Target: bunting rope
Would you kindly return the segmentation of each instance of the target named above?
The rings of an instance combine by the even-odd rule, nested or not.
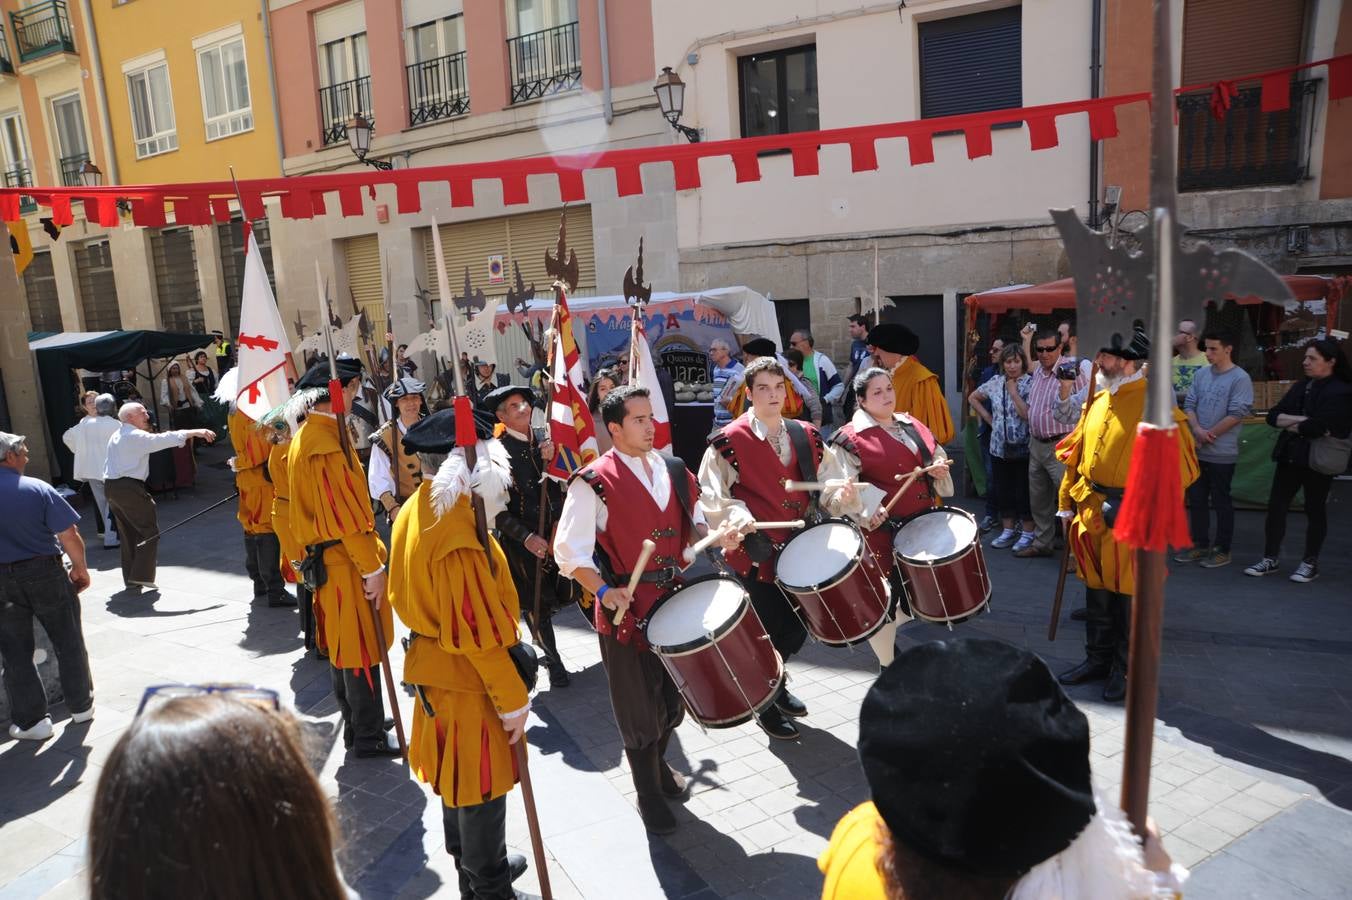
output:
[[[248,180],[205,182],[133,186],[0,188],[0,221],[21,221],[20,198],[27,197],[50,210],[54,226],[73,224],[72,203],[82,202],[87,219],[107,228],[120,224],[118,201],[129,201],[134,225],[159,228],[167,224],[166,204],[171,205],[176,225],[204,225],[231,220],[230,200],[237,196],[246,220],[265,217],[264,197],[278,197],[283,218],[308,219],[328,213],[326,194],[337,193],[339,210],[345,218],[365,215],[363,190],[374,200],[376,186],[394,185],[398,214],[421,212],[420,185],[447,183],[452,207],[463,208],[475,205],[474,181],[499,180],[504,206],[528,204],[530,176],[555,176],[561,203],[586,201],[584,171],[613,170],[618,196],[643,194],[642,165],[660,163],[672,165],[676,191],[700,188],[700,160],[730,158],[738,184],[760,180],[760,154],[788,151],[795,178],[820,174],[819,151],[824,146],[849,146],[852,172],[878,170],[877,140],[906,139],[910,166],[935,161],[934,135],[962,131],[969,160],[993,155],[992,128],[1004,125],[1027,124],[1030,150],[1046,150],[1058,145],[1057,118],[1087,113],[1091,140],[1106,140],[1118,136],[1117,112],[1120,107],[1149,100],[1149,90],[1105,97],[902,122],[706,142],[610,150],[595,154],[558,155],[387,171],[361,171]],[[1308,63],[1175,89],[1175,95],[1211,91],[1213,115],[1224,116],[1238,83],[1261,83],[1261,111],[1271,114],[1291,107],[1291,81],[1298,73],[1327,66],[1329,102],[1352,98],[1352,53]]]

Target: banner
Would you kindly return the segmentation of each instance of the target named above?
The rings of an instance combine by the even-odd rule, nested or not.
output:
[[[632,382],[649,390],[655,428],[653,449],[660,451],[670,450],[672,445],[670,418],[654,364],[651,348],[647,340],[641,320],[632,343],[634,377]]]
[[[665,369],[675,383],[704,384],[710,381],[709,347],[713,340],[722,339],[734,348],[738,345],[726,315],[711,307],[683,297],[677,300],[649,303],[644,312],[642,328],[654,353],[653,362],[657,368]],[[577,314],[585,326],[589,372],[594,373],[603,367],[614,366],[628,354],[631,337],[631,311],[627,306],[589,311]]]
[[[240,412],[256,421],[269,411],[279,406],[291,396],[286,370],[291,348],[267,275],[258,246],[251,230],[246,226],[246,256],[241,292],[240,330],[237,339],[238,390],[234,400]]]
[[[586,402],[581,356],[573,336],[572,322],[565,297],[561,295],[558,301],[558,326],[555,331],[552,397],[550,407],[550,436],[556,450],[545,475],[560,480],[566,480],[576,471],[599,456],[594,423]]]

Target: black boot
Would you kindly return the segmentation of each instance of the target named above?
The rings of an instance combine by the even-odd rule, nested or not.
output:
[[[664,796],[674,799],[683,799],[688,797],[688,785],[686,779],[679,773],[674,770],[667,761],[665,754],[670,740],[671,732],[667,732],[658,744],[658,759],[659,779],[661,790]]]
[[[1125,698],[1127,690],[1125,669],[1113,664],[1102,693],[1103,700],[1107,702],[1120,702]]]
[[[1108,676],[1115,645],[1113,639],[1114,626],[1112,604],[1112,594],[1106,590],[1086,588],[1085,659],[1082,663],[1060,674],[1057,680],[1063,685],[1075,685],[1102,679]]]
[[[555,633],[552,623],[552,618],[542,617],[538,629],[540,641],[546,653],[546,664],[551,687],[567,687],[570,683],[570,677],[558,651]]]
[[[1103,699],[1108,702],[1118,702],[1124,699],[1127,691],[1126,676],[1128,669],[1132,607],[1132,597],[1126,594],[1112,593],[1111,598],[1113,653],[1112,669],[1103,692]]]
[[[281,570],[281,550],[280,543],[275,533],[263,533],[255,536],[255,544],[256,558],[267,597],[269,607],[292,607],[297,605],[296,599],[286,591],[284,579]]]
[[[776,704],[772,703],[757,715],[757,721],[769,737],[779,740],[795,740],[800,737],[800,733],[796,726],[782,713]]]
[[[786,716],[797,718],[802,718],[808,716],[808,708],[801,700],[789,692],[785,683],[781,688],[774,702],[775,707]]]
[[[246,570],[252,582],[254,600],[267,595],[267,588],[259,565],[257,541],[258,535],[245,533],[244,537]]]
[[[625,753],[630,765],[632,778],[637,792],[637,802],[640,815],[646,829],[650,833],[660,835],[673,833],[677,827],[677,821],[663,795],[660,782],[661,763],[656,743],[645,747],[633,750],[626,748]]]

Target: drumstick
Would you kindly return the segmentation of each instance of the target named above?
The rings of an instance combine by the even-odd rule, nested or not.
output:
[[[722,538],[727,528],[725,525],[711,531],[694,544],[689,547],[684,551],[683,555],[688,564],[693,562],[697,555]]]
[[[829,479],[825,481],[804,481],[786,480],[782,482],[786,490],[793,491],[820,491],[840,488],[854,482],[850,479]]]
[[[644,570],[655,549],[655,543],[650,539],[644,539],[638,560],[632,572],[627,586],[627,590],[631,598],[639,583]],[[617,627],[623,617],[625,609],[617,609],[611,623]]]
[[[914,468],[912,472],[905,476],[905,480],[883,508],[883,513],[889,513],[893,507],[921,474],[926,474],[936,469],[945,467],[945,463],[937,463],[924,468],[920,467]],[[899,474],[895,478],[900,481],[903,477]]]
[[[803,528],[806,524],[804,519],[795,519],[797,520],[774,521],[759,521],[751,523],[751,528],[755,530],[780,529],[787,529],[794,530]]]

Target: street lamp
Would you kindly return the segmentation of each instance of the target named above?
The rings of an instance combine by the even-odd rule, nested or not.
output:
[[[678,75],[669,67],[664,67],[654,86],[654,91],[657,96],[662,114],[672,126],[691,143],[699,143],[701,133],[696,129],[681,125],[679,121],[683,112],[685,85]]]
[[[90,160],[86,159],[82,162],[78,171],[78,176],[82,186],[89,187],[98,187],[102,184],[103,174],[100,168]],[[117,208],[121,213],[126,214],[131,212],[131,206],[128,200],[118,199],[116,203]]]
[[[371,123],[362,115],[356,114],[349,121],[347,125],[347,132],[350,148],[358,161],[382,171],[389,171],[394,167],[389,161],[367,158],[373,131]]]

